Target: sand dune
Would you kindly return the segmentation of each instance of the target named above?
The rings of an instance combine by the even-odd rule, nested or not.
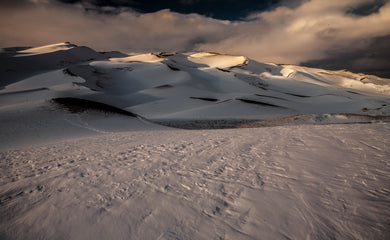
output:
[[[99,53],[89,48],[66,43],[60,43],[36,48],[7,48],[0,52],[0,239],[388,239],[390,235],[390,182],[389,153],[390,135],[390,80],[363,74],[257,62],[242,56],[202,52],[125,54],[117,52]]]
[[[83,99],[107,104],[128,111],[146,119],[160,123],[176,121],[209,120],[235,120],[268,121],[283,117],[312,114],[343,114],[348,117],[350,113],[368,117],[366,121],[371,121],[373,116],[388,116],[390,111],[390,80],[367,75],[353,73],[345,71],[329,71],[289,65],[284,66],[262,63],[240,56],[233,56],[214,53],[166,53],[144,54],[112,58],[109,54],[99,54],[88,48],[67,44],[55,44],[47,46],[27,49],[19,52],[14,56],[10,56],[3,61],[17,59],[19,65],[23,66],[23,71],[28,72],[30,68],[36,67],[31,72],[41,69],[40,81],[34,76],[16,81],[12,84],[7,84],[2,92],[8,94],[12,91],[30,91],[39,87],[49,89],[48,98],[43,93],[41,101],[49,99],[54,95]],[[58,71],[47,72],[54,69],[63,69],[65,76],[58,76]],[[4,73],[5,80],[9,77],[10,73]],[[63,88],[64,84],[77,84]],[[31,61],[35,63],[27,68]],[[203,101],[211,98],[215,101]],[[18,73],[22,70],[15,68]]]

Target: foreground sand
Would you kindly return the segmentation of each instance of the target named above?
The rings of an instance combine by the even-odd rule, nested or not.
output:
[[[387,239],[390,235],[390,169],[389,165],[390,123],[385,123],[369,124],[280,126],[265,128],[218,130],[193,130],[155,129],[102,134],[28,147],[11,148],[0,152],[1,165],[0,182],[0,228],[4,239]]]
[[[117,52],[99,53],[87,47],[78,47],[68,42],[33,48],[6,48],[0,52],[0,239],[240,239],[390,239],[390,79],[344,71],[330,71],[296,66],[261,63],[244,57],[209,53],[161,53],[130,55]],[[169,127],[187,128],[196,130],[173,129]],[[213,129],[235,127],[239,129]]]

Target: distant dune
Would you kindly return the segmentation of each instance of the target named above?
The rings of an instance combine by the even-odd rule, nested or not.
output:
[[[118,52],[97,52],[68,42],[32,48],[22,47],[2,49],[0,53],[0,239],[83,239],[235,239],[390,239],[390,79],[344,71],[330,71],[299,66],[256,62],[246,57],[207,52],[126,54]]]
[[[22,93],[30,101],[43,101],[61,97],[63,105],[67,98],[71,101],[75,98],[106,104],[151,121],[171,126],[183,127],[191,123],[193,128],[217,128],[221,120],[230,122],[225,127],[258,126],[265,124],[278,124],[293,123],[293,115],[302,123],[333,123],[366,122],[378,120],[387,120],[390,113],[390,80],[370,75],[357,74],[346,71],[331,71],[291,65],[281,65],[257,62],[242,56],[235,56],[204,52],[196,53],[154,53],[135,55],[128,55],[117,52],[99,53],[87,47],[81,47],[68,43],[60,43],[41,47],[29,48],[17,51],[18,47],[1,51],[1,73],[2,79],[0,97],[3,107],[14,102],[20,103]]]

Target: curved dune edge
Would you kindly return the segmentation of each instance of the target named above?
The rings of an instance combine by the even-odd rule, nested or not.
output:
[[[390,114],[390,79],[344,71],[330,71],[299,66],[262,63],[245,57],[211,52],[169,53],[146,53],[129,55],[116,52],[100,53],[86,47],[81,47],[68,43],[60,43],[40,47],[2,52],[0,73],[5,80],[1,82],[0,96],[1,108],[7,108],[59,99],[67,99],[63,104],[70,104],[70,108],[86,102],[97,105],[93,109],[112,107],[113,111],[132,115],[155,123],[182,128],[222,128],[255,127],[291,124],[321,124],[387,121]]]
[[[390,122],[390,116],[375,116],[352,114],[347,114],[340,113],[336,114],[318,114],[298,115],[275,118],[275,119],[262,120],[254,119],[240,119],[194,120],[173,120],[165,121],[153,120],[153,122],[165,126],[176,128],[192,130],[201,129],[219,129],[242,128],[250,128],[269,127],[293,125],[317,125],[340,124],[364,124]]]

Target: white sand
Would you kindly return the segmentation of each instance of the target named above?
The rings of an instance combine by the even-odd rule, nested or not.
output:
[[[0,239],[390,239],[390,122],[389,79],[341,71],[330,71],[301,67],[259,63],[243,57],[206,53],[147,54],[120,58],[117,54],[99,54],[90,49],[64,44],[56,44],[12,53],[0,53],[0,135]],[[201,128],[231,126],[273,126],[277,127],[200,130],[185,130],[166,127],[155,123],[175,126]],[[80,108],[86,102],[71,102],[73,98],[90,100],[114,106],[114,110],[88,104]],[[125,115],[120,110],[133,112],[138,118]]]
[[[31,147],[5,150],[0,153],[1,163],[0,181],[1,211],[1,229],[12,239],[284,239],[385,239],[389,237],[390,199],[390,169],[389,165],[390,123],[362,125],[308,125],[250,129],[220,130],[161,130],[112,133]]]

